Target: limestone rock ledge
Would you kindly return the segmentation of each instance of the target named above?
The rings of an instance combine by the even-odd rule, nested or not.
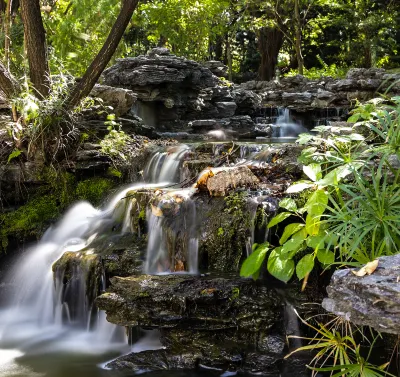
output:
[[[328,311],[344,317],[354,323],[360,325],[367,325],[372,327],[378,331],[395,334],[400,334],[400,255],[380,257],[378,267],[373,274],[360,277],[355,276],[350,269],[336,271],[333,276],[330,284],[327,289],[328,297],[323,302],[323,307]]]
[[[296,376],[305,376],[305,362],[300,363],[294,358],[287,362],[283,360],[287,352],[283,319],[284,302],[273,288],[264,286],[258,282],[229,275],[223,277],[178,275],[166,275],[158,276],[143,275],[124,278],[116,277],[111,279],[111,289],[96,299],[99,308],[106,311],[108,321],[123,326],[140,326],[146,328],[158,329],[163,349],[139,352],[122,356],[109,363],[107,368],[140,372],[144,371],[191,369],[201,367],[258,374],[276,376],[285,368],[297,370]]]

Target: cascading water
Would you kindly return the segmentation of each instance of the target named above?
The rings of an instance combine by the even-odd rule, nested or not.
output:
[[[283,109],[279,109],[279,115],[276,122],[274,126],[274,130],[273,137],[285,138],[286,137],[297,137],[301,133],[306,133],[309,131],[302,125],[294,122],[290,115],[290,111],[287,107]]]
[[[195,191],[193,188],[181,190],[172,190],[163,195],[151,208],[147,210],[148,234],[148,238],[147,253],[144,271],[150,274],[172,272],[182,272],[197,273],[198,257],[198,242],[196,214],[196,210],[195,205],[191,198]]]
[[[113,351],[123,350],[127,345],[125,332],[123,328],[107,323],[104,312],[99,312],[93,304],[94,299],[100,291],[105,289],[105,279],[102,275],[102,266],[92,247],[99,238],[102,243],[108,242],[107,237],[114,237],[117,222],[117,205],[131,190],[156,189],[167,184],[137,184],[125,188],[115,195],[103,209],[96,209],[87,202],[81,202],[74,205],[55,226],[48,229],[39,243],[24,254],[9,273],[13,288],[5,307],[0,313],[0,348],[18,348],[19,352],[42,353],[63,351],[98,354]],[[65,256],[67,262],[63,262]]]
[[[191,149],[186,145],[170,146],[164,151],[157,151],[152,157],[144,170],[143,175],[145,182],[169,182],[174,183],[178,182],[179,178],[179,169],[181,165],[183,158]]]

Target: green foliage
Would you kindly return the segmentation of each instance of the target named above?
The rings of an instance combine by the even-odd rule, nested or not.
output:
[[[83,109],[93,105],[93,101],[89,99],[83,100],[80,105],[72,111],[65,110],[64,106],[64,102],[75,79],[70,76],[61,73],[52,77],[52,82],[49,96],[43,99],[39,99],[34,91],[26,81],[23,86],[24,90],[17,97],[12,100],[12,104],[21,116],[19,120],[14,124],[11,131],[14,139],[18,145],[26,146],[26,151],[27,157],[38,157],[40,154],[46,161],[50,163],[57,159],[57,154],[64,151],[64,156],[67,155],[71,144],[77,141],[78,133],[76,126],[77,114]]]
[[[264,243],[260,245],[256,245],[253,251],[243,264],[240,271],[240,276],[247,277],[256,275],[260,268],[262,264],[269,249],[269,243]]]
[[[358,106],[351,115],[359,117],[376,136],[374,145],[368,145],[363,136],[356,133],[350,133],[346,135],[332,135],[329,127],[316,127],[317,135],[300,135],[298,143],[306,145],[298,159],[303,165],[303,174],[309,178],[296,182],[287,189],[288,194],[301,194],[301,201],[288,197],[281,200],[280,207],[284,210],[271,219],[268,225],[269,229],[277,225],[280,232],[279,247],[270,246],[267,268],[272,275],[285,282],[289,281],[296,271],[297,278],[306,280],[318,261],[324,267],[337,263],[365,264],[383,255],[389,255],[400,252],[400,171],[392,166],[392,155],[399,157],[399,117],[398,98],[393,98],[389,101],[375,100]],[[282,230],[278,225],[284,221],[289,222]],[[252,262],[253,267],[259,266]],[[260,255],[265,258],[266,253]]]
[[[66,71],[78,76],[83,74],[91,62],[93,58],[100,50],[120,10],[121,1],[117,0],[71,0],[73,1],[62,0],[55,2],[50,12],[43,13],[47,34],[48,41],[52,48],[51,61],[51,67],[56,69],[62,61]],[[116,54],[121,55],[126,54],[129,50],[125,43],[122,42]]]
[[[111,114],[107,116],[107,122],[104,123],[108,126],[109,133],[100,141],[101,149],[102,153],[109,156],[114,159],[119,159],[126,160],[127,158],[124,152],[126,146],[131,137],[121,130],[121,126],[115,121],[115,114]]]
[[[300,319],[303,323],[314,331],[316,335],[312,338],[307,338],[295,336],[289,336],[289,338],[298,338],[309,341],[309,344],[298,348],[284,358],[288,358],[297,352],[314,351],[314,356],[308,367],[313,371],[311,376],[315,376],[319,372],[330,372],[331,377],[375,377],[394,376],[386,370],[389,364],[389,362],[379,366],[375,366],[368,361],[371,356],[373,348],[380,334],[373,336],[371,342],[370,337],[366,336],[360,328],[353,329],[352,323],[335,316],[332,320],[312,325],[311,320],[307,321]],[[369,347],[369,350],[365,358],[361,354],[361,343],[364,348]],[[362,343],[357,342],[357,338],[361,339]]]

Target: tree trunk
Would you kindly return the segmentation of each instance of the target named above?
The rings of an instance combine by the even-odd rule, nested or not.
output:
[[[9,64],[10,44],[10,34],[11,18],[12,4],[12,0],[7,0],[7,1],[4,20],[4,34],[5,38],[4,51],[4,59],[8,70],[9,68]]]
[[[281,48],[283,44],[283,33],[279,29],[273,28],[264,27],[259,30],[258,45],[259,51],[261,56],[261,60],[259,68],[259,76],[261,80],[269,81],[274,78],[276,65],[278,61],[278,55]]]
[[[117,19],[114,24],[110,33],[102,48],[89,67],[80,81],[76,83],[72,89],[70,94],[66,100],[64,106],[67,109],[71,109],[78,105],[81,100],[89,94],[114,54],[136,7],[139,0],[125,0]]]
[[[216,38],[215,47],[214,52],[215,50],[215,57],[214,55],[215,60],[220,61],[224,60],[223,59],[223,37],[221,36],[217,36]]]
[[[298,64],[298,73],[301,75],[305,74],[304,73],[304,59],[302,55],[301,45],[302,31],[300,15],[299,6],[299,0],[295,0],[295,26],[296,32],[295,45],[296,53]]]
[[[18,91],[19,87],[18,83],[5,66],[0,62],[0,89],[3,93],[5,97],[6,100],[10,100],[17,91]]]
[[[48,61],[45,31],[41,15],[40,0],[21,0],[21,16],[24,26],[24,30],[26,46],[27,56],[29,64],[30,79],[33,85],[33,86],[41,97],[45,97],[49,94],[50,88],[50,73]]]
[[[232,81],[232,54],[230,40],[228,35],[226,42],[227,64],[228,62],[228,77],[229,81]]]

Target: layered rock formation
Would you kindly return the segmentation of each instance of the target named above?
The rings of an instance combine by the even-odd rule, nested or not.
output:
[[[104,72],[104,80],[107,85],[128,89],[134,92],[138,100],[132,110],[148,125],[156,127],[158,132],[198,133],[200,131],[208,131],[218,129],[224,129],[231,130],[233,136],[240,137],[255,137],[255,125],[251,118],[241,116],[255,111],[261,103],[258,95],[240,88],[236,90],[230,84],[220,80],[212,71],[220,76],[224,76],[224,68],[219,63],[208,63],[209,69],[194,61],[172,55],[167,49],[159,48],[152,50],[148,55],[131,58],[119,59],[116,64]],[[208,122],[195,122],[200,120]]]
[[[400,93],[400,74],[388,74],[384,69],[370,68],[372,69],[355,68],[349,70],[345,79],[334,79],[330,77],[323,77],[317,80],[310,80],[300,75],[282,78],[280,81],[251,81],[241,84],[242,89],[253,91],[261,95],[263,105],[267,106],[292,108],[298,111],[315,111],[315,109],[338,108],[351,108],[355,103],[356,99],[360,101],[365,101],[375,97],[380,93],[384,93],[390,86],[390,92],[394,94]]]
[[[328,298],[324,299],[323,306],[326,310],[334,313],[358,325],[367,325],[372,327],[378,331],[395,334],[400,334],[400,255],[388,256],[379,258],[379,263],[378,267],[373,274],[360,277],[353,274],[351,269],[339,270],[334,273],[330,284],[327,289],[328,294]]]
[[[164,349],[134,353],[120,357],[108,364],[108,368],[135,371],[147,370],[190,369],[200,366],[236,372],[238,371],[264,375],[277,375],[282,369],[282,360],[286,352],[283,303],[282,299],[273,288],[268,288],[248,279],[242,279],[235,277],[198,277],[170,275],[166,276],[155,276],[144,275],[137,277],[113,278],[110,290],[96,299],[100,309],[105,310],[109,321],[124,326],[140,326],[159,329]],[[297,368],[297,376],[308,375],[303,368]]]

